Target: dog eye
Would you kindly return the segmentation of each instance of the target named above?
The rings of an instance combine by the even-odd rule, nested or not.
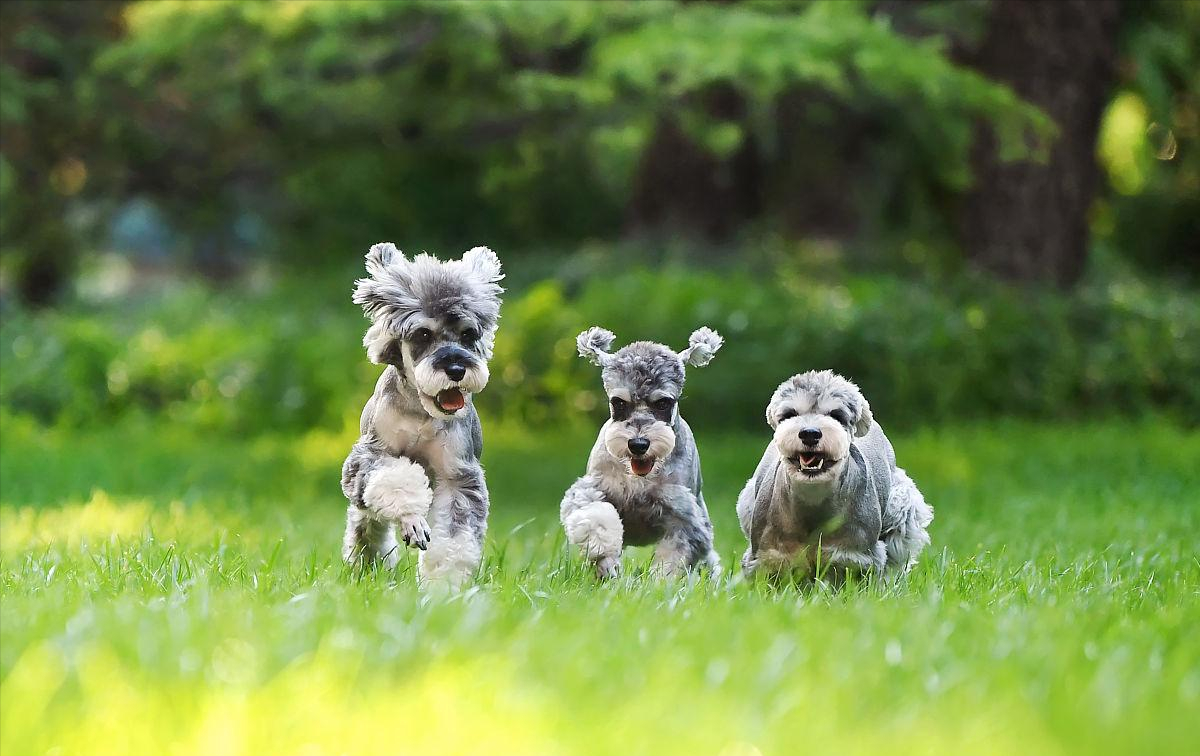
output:
[[[625,400],[614,396],[610,401],[613,417],[619,419],[627,414],[628,404]]]
[[[794,418],[798,416],[798,413],[794,410],[791,409],[783,411],[778,418],[778,422],[781,423],[787,420]]]
[[[427,328],[419,328],[413,334],[412,339],[416,341],[422,341],[420,342],[429,341],[432,337],[432,331]]]
[[[667,412],[674,406],[674,400],[670,398],[664,397],[654,402],[654,409],[661,412]]]
[[[479,333],[472,329],[463,332],[460,338],[461,342],[465,345],[470,345],[475,343],[479,338]]]
[[[843,410],[835,410],[830,413],[831,418],[842,425],[848,425],[848,416]]]

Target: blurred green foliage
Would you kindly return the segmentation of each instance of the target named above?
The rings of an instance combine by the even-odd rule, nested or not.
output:
[[[903,198],[966,185],[971,134],[977,119],[992,123],[1008,156],[1027,155],[1054,132],[1049,120],[1006,88],[949,61],[947,37],[965,17],[978,17],[986,8],[975,3],[928,16],[933,35],[905,36],[868,2],[798,2],[721,5],[662,2],[312,2],[255,3],[215,2],[135,2],[124,8],[124,33],[97,51],[75,89],[79,119],[101,124],[98,138],[76,146],[92,177],[85,196],[100,204],[121,196],[151,194],[193,242],[247,210],[267,219],[286,256],[324,257],[351,241],[402,235],[412,243],[520,242],[612,237],[621,226],[636,168],[659,124],[669,121],[720,162],[752,138],[764,170],[763,186],[779,188],[812,182],[813,163],[795,155],[795,140],[814,141],[819,130],[838,139],[868,116],[877,133],[870,141],[873,185]],[[778,116],[781,99],[799,96],[807,103],[800,128]],[[767,214],[784,215],[796,196],[768,191]],[[714,94],[735,92],[736,108],[713,108]],[[19,121],[23,94],[14,89],[5,110]]]
[[[650,338],[681,349],[693,328],[708,324],[726,335],[726,346],[709,367],[690,370],[682,409],[691,422],[704,427],[757,427],[772,389],[783,379],[805,369],[832,367],[859,381],[883,422],[900,427],[987,416],[1073,417],[1166,411],[1194,424],[1200,414],[1200,310],[1190,292],[1122,275],[1086,283],[1074,298],[1051,292],[1020,292],[981,280],[930,287],[891,277],[854,277],[841,283],[824,283],[786,260],[775,284],[730,271],[631,271],[603,278],[583,275],[573,283],[554,278],[518,287],[507,296],[492,369],[492,385],[476,398],[485,417],[537,426],[599,420],[604,411],[598,372],[575,354],[574,336],[589,325],[600,324],[616,332],[619,344]],[[169,421],[216,432],[253,433],[268,428],[342,427],[355,421],[380,368],[367,363],[359,341],[366,324],[341,288],[324,278],[284,280],[264,292],[236,288],[215,293],[196,285],[169,289],[156,296],[83,309],[31,314],[11,309],[0,326],[0,401],[9,411],[72,426],[102,425],[124,415],[164,413]]]
[[[0,173],[0,272],[47,290],[70,276],[81,250],[105,247],[115,216],[132,201],[144,202],[170,224],[170,246],[219,275],[239,270],[243,258],[272,253],[284,266],[352,258],[369,241],[392,237],[412,248],[488,243],[526,251],[625,235],[639,223],[639,179],[650,173],[650,203],[705,178],[683,204],[700,206],[672,230],[696,233],[706,214],[730,214],[724,229],[735,242],[762,230],[852,241],[862,264],[895,271],[905,242],[915,236],[947,249],[920,262],[925,269],[957,266],[955,202],[971,181],[972,139],[987,124],[1003,157],[1037,159],[1056,131],[1043,113],[959,61],[988,28],[990,2],[640,2],[213,2],[5,3],[3,8]],[[1199,259],[1188,243],[1200,230],[1200,100],[1194,72],[1200,63],[1200,5],[1156,0],[1123,9],[1119,90],[1108,115],[1100,152],[1116,192],[1105,194],[1094,219],[1103,243],[1151,268],[1195,272]]]
[[[1115,192],[1099,206],[1098,239],[1145,268],[1175,275],[1200,273],[1200,148],[1200,33],[1200,3],[1162,1],[1127,4],[1125,11],[1129,17],[1124,27],[1125,75],[1104,116],[1098,152]]]
[[[538,425],[601,412],[596,375],[574,355],[573,336],[588,324],[603,323],[623,341],[651,337],[679,347],[698,324],[713,325],[730,338],[724,355],[689,381],[688,415],[701,423],[756,423],[771,386],[797,370],[828,365],[857,378],[889,422],[913,424],[967,415],[1061,415],[1160,408],[1197,418],[1200,320],[1193,292],[1154,273],[1197,270],[1200,209],[1200,78],[1200,4],[1157,1],[1124,7],[1121,85],[1104,118],[1098,153],[1114,188],[1097,203],[1093,223],[1104,258],[1134,260],[1139,274],[1101,269],[1070,296],[1010,289],[966,273],[944,226],[970,176],[972,134],[987,122],[1006,157],[1038,157],[1055,127],[1008,89],[953,61],[987,26],[989,2],[745,2],[733,4],[657,2],[218,2],[111,4],[7,3],[3,6],[0,183],[0,290],[4,311],[0,400],[15,411],[75,427],[129,414],[166,412],[172,420],[212,430],[339,425],[355,414],[373,374],[357,343],[363,324],[345,298],[363,248],[390,238],[409,251],[460,249],[485,241],[501,251],[513,284],[497,346],[494,387],[479,398],[484,412]],[[243,281],[216,295],[199,282],[125,302],[33,314],[7,301],[8,273],[32,264],[70,270],[82,235],[95,248],[119,208],[134,198],[167,219],[175,246],[248,258],[273,252],[279,284],[264,292]],[[667,169],[696,160],[662,148],[667,124],[712,162],[703,169],[734,184],[738,157],[752,144],[758,171],[745,186],[762,204],[725,244],[654,244],[615,255],[561,256],[546,270],[535,257],[549,249],[605,249],[627,229],[648,154],[663,150]],[[808,258],[764,253],[764,238],[835,238],[843,269],[828,277]],[[244,217],[266,230],[251,243],[229,244]],[[153,276],[164,255],[137,258],[135,276]],[[254,260],[235,260],[223,273],[258,269]]]

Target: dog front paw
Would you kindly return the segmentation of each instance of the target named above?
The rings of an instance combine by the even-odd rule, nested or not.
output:
[[[605,556],[599,559],[594,562],[594,566],[597,577],[602,580],[614,579],[620,575],[621,570],[621,566],[619,558]]]
[[[423,550],[428,548],[431,536],[430,528],[425,517],[413,514],[401,516],[397,522],[397,531],[404,543],[408,546]]]

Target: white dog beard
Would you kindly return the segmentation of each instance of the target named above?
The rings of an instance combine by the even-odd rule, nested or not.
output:
[[[786,459],[795,458],[799,453],[814,452],[823,453],[830,461],[829,471],[848,457],[851,439],[845,428],[831,417],[824,415],[805,415],[787,419],[780,423],[775,431],[773,441],[782,456]],[[803,428],[816,428],[821,431],[820,441],[815,447],[803,444],[799,437],[799,431]]]
[[[672,453],[675,445],[675,435],[670,425],[660,421],[656,422],[640,431],[636,431],[625,422],[609,421],[604,431],[604,444],[607,451],[616,459],[626,461],[633,457],[628,447],[628,442],[635,437],[646,438],[651,444],[645,456],[653,457],[658,465]]]
[[[405,360],[406,376],[421,394],[432,397],[449,388],[457,388],[467,393],[478,393],[484,389],[490,377],[490,372],[485,362],[476,360],[472,366],[467,368],[463,380],[455,381],[449,378],[444,371],[433,367],[431,355],[413,362],[410,348],[405,343],[403,350]]]

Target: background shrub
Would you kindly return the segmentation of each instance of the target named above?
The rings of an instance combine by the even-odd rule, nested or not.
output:
[[[492,387],[477,398],[484,415],[538,426],[599,419],[604,412],[598,371],[575,355],[574,336],[588,325],[601,324],[617,333],[617,345],[648,338],[682,349],[692,329],[708,324],[726,336],[726,346],[710,366],[690,371],[684,407],[690,421],[708,427],[758,427],[767,398],[777,383],[801,369],[832,367],[856,379],[886,423],[908,425],[1004,415],[1054,417],[1168,411],[1195,423],[1200,413],[1200,312],[1189,292],[1128,277],[1088,282],[1075,296],[1019,290],[981,280],[961,280],[934,287],[895,277],[849,277],[834,283],[787,273],[765,282],[742,272],[669,267],[661,272],[638,270],[579,282],[563,275],[515,285],[508,295],[496,346]],[[0,402],[14,412],[75,427],[110,422],[127,414],[164,412],[174,422],[239,433],[270,428],[338,427],[356,417],[379,369],[367,362],[359,344],[366,322],[347,298],[352,272],[326,278],[285,279],[260,292],[243,286],[217,292],[198,285],[171,287],[134,301],[32,314],[10,306],[0,327]]]

